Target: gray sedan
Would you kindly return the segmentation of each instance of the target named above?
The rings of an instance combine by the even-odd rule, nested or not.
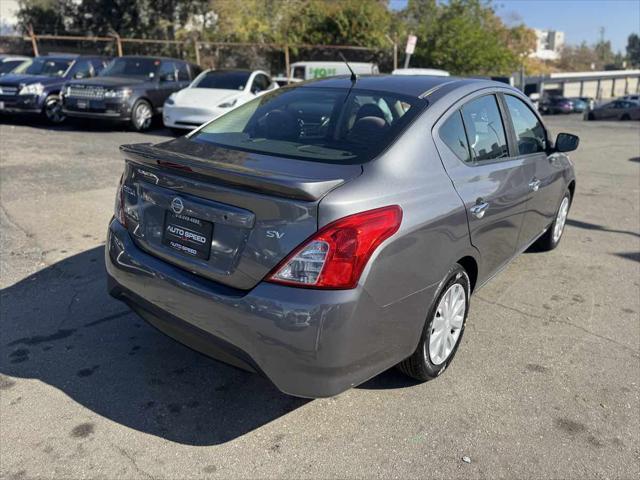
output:
[[[576,185],[573,166],[566,153],[577,148],[579,138],[562,132],[553,140],[529,100],[514,88],[486,80],[420,76],[367,76],[359,78],[338,77],[282,88],[244,104],[183,137],[156,145],[140,144],[120,147],[126,161],[105,248],[109,291],[160,330],[199,351],[233,365],[266,375],[282,392],[303,397],[333,396],[395,365],[419,382],[435,378],[447,368],[459,347],[469,312],[470,296],[528,247],[551,251],[560,242]]]
[[[629,100],[616,100],[597,107],[592,110],[585,113],[585,119],[590,120],[616,119],[619,120],[640,120],[640,102]]]

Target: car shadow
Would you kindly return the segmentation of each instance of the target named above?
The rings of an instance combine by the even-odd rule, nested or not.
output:
[[[212,445],[230,441],[302,406],[309,401],[281,394],[266,378],[236,369],[203,356],[165,336],[148,325],[124,306],[107,295],[104,270],[103,247],[96,247],[50,266],[0,291],[0,375],[39,380],[64,392],[72,399],[95,413],[133,429],[188,445]],[[15,383],[0,377],[0,387],[6,392]],[[79,422],[76,428],[84,430],[93,428]]]
[[[578,220],[569,218],[566,220],[566,224],[575,227],[590,230],[601,231],[605,232],[625,234],[633,236],[640,237],[639,233],[627,230],[613,229],[608,228],[601,225]]]
[[[134,132],[127,124],[122,122],[104,121],[97,119],[89,119],[67,118],[61,125],[53,125],[49,123],[44,119],[34,115],[0,115],[0,124],[22,126],[27,126],[43,130],[58,131],[78,131],[96,133],[127,132],[145,134],[175,138],[177,135],[163,126],[161,120],[155,119],[150,129],[145,132]]]
[[[628,160],[632,162],[640,163],[640,157],[633,157]]]

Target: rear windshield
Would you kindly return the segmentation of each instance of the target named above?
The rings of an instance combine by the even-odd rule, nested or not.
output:
[[[227,148],[314,161],[342,163],[361,163],[372,159],[394,140],[398,135],[425,106],[427,102],[417,98],[377,91],[301,87],[279,89],[259,97],[212,121],[189,138],[194,141],[213,144]]]
[[[204,74],[193,83],[192,87],[199,88],[223,89],[234,90],[243,90],[251,74],[250,72],[236,72],[212,71]]]
[[[36,58],[29,60],[16,69],[15,73],[31,75],[37,75],[55,77],[62,77],[65,73],[73,61],[73,59],[41,58]]]
[[[155,75],[161,63],[160,59],[144,58],[119,58],[112,61],[99,75],[108,77],[113,76],[135,77],[144,78],[153,78]]]

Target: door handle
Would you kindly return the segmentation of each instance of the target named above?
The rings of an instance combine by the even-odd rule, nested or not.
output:
[[[489,206],[489,203],[479,200],[480,203],[475,203],[477,204],[470,208],[470,212],[477,218],[480,219],[485,215],[485,213]]]
[[[534,178],[529,184],[529,187],[532,191],[537,192],[541,184],[541,181],[536,178]]]

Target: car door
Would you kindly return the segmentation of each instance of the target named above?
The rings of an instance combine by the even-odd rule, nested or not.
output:
[[[520,159],[532,175],[527,181],[528,191],[526,210],[518,243],[520,249],[524,249],[547,228],[555,216],[563,191],[563,171],[556,154],[547,155],[548,138],[546,130],[537,114],[521,99],[514,95],[504,94],[503,98],[507,120],[507,130],[516,149],[515,158]]]
[[[466,208],[471,242],[480,251],[482,277],[487,278],[497,271],[515,255],[528,195],[528,179],[533,176],[533,167],[517,157],[512,159],[503,122],[504,114],[495,93],[478,95],[464,103],[460,102],[436,123],[434,138],[444,166]]]
[[[181,89],[188,87],[191,81],[189,72],[189,68],[186,62],[176,62],[177,72],[177,76],[178,88]]]
[[[154,103],[154,108],[161,108],[170,94],[178,90],[179,90],[179,84],[177,78],[177,71],[175,62],[166,60],[161,63],[158,75],[158,81],[153,101]]]

